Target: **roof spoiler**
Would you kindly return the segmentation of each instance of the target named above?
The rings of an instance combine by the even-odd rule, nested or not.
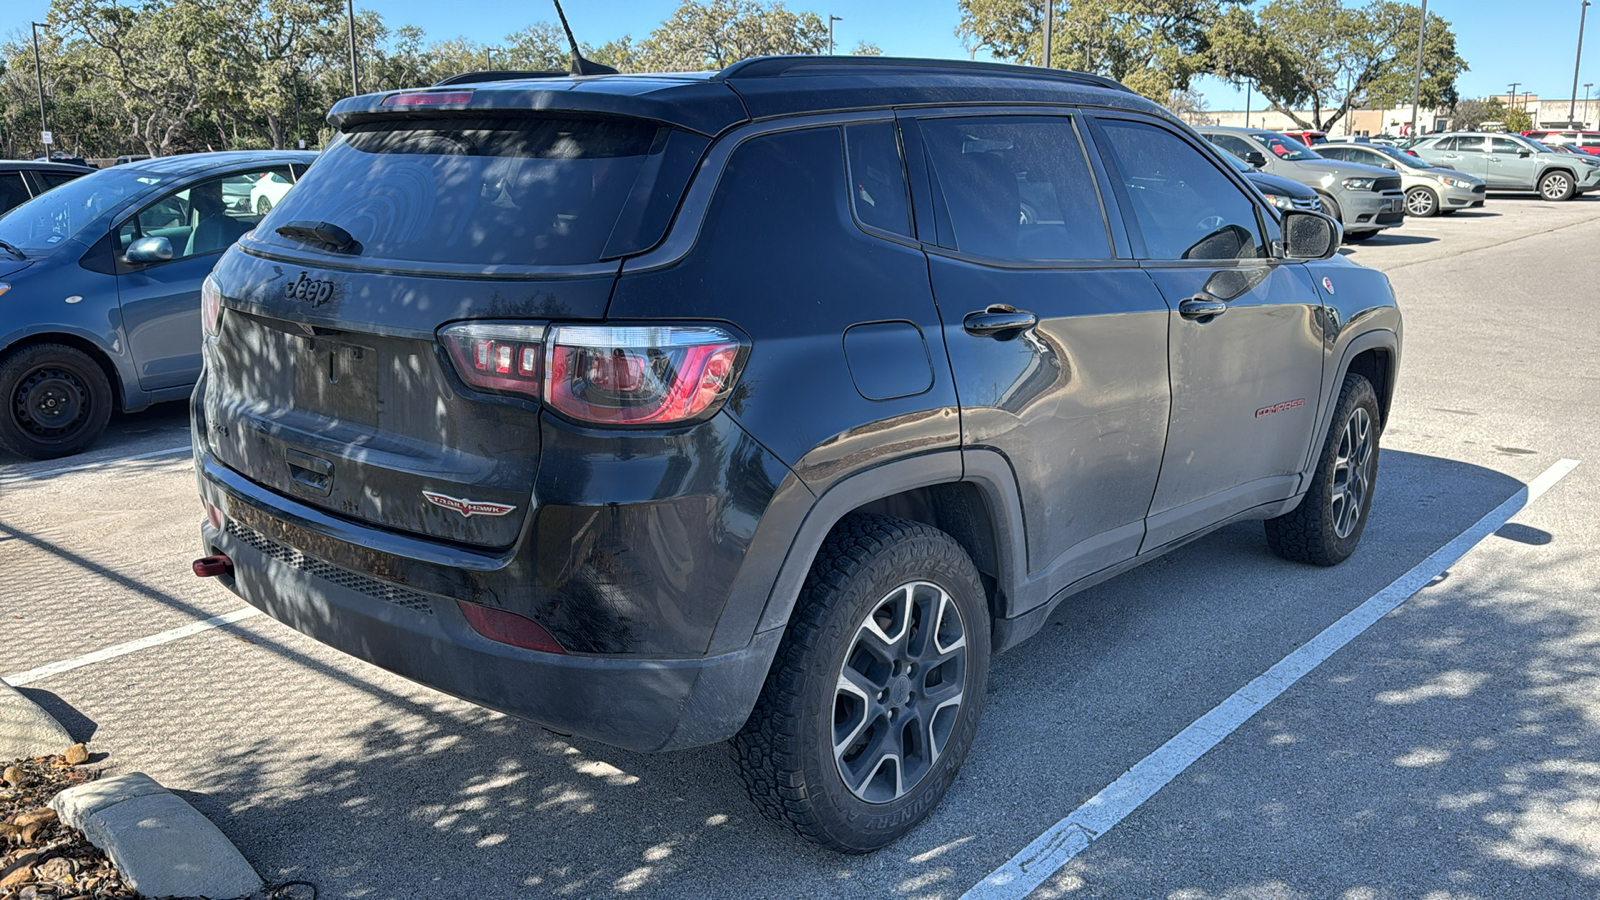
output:
[[[715,79],[729,81],[787,75],[826,74],[883,70],[906,72],[953,72],[1035,78],[1047,78],[1130,93],[1136,92],[1110,77],[1070,70],[962,60],[904,58],[864,56],[822,56],[788,55],[750,58],[733,64],[716,73]]]

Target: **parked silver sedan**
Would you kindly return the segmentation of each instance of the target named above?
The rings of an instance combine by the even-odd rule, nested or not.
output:
[[[1396,171],[1401,177],[1408,216],[1428,217],[1483,206],[1486,195],[1486,184],[1482,178],[1434,164],[1391,146],[1373,143],[1330,142],[1318,145],[1317,152],[1324,157],[1376,166]]]

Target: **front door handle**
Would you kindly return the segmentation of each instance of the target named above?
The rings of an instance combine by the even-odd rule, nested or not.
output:
[[[1206,297],[1194,297],[1180,301],[1179,308],[1180,315],[1184,318],[1202,323],[1208,322],[1227,311],[1228,305],[1224,302]]]
[[[994,304],[982,311],[970,313],[963,319],[963,327],[969,334],[982,337],[992,337],[1005,340],[1037,325],[1038,317],[1030,312],[1017,310],[1009,306],[998,304]]]

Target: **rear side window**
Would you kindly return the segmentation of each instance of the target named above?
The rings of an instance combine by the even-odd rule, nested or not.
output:
[[[34,177],[44,190],[49,190],[67,183],[78,177],[78,173],[43,172],[34,171]]]
[[[31,195],[20,172],[0,173],[0,211],[8,210],[29,200]]]
[[[1072,119],[1065,117],[1002,117],[922,119],[919,123],[934,175],[935,202],[943,205],[939,243],[951,249],[997,259],[1046,261],[1107,259],[1113,255],[1100,200]]]
[[[1138,122],[1108,119],[1099,121],[1109,143],[1109,155],[1127,193],[1133,222],[1128,223],[1143,235],[1148,258],[1164,260],[1221,260],[1265,257],[1268,253],[1260,236],[1256,207],[1246,194],[1196,148],[1166,130]]]
[[[295,221],[325,221],[345,229],[361,246],[360,257],[427,263],[482,265],[564,265],[592,263],[605,258],[615,230],[654,225],[658,239],[666,221],[628,203],[634,194],[646,205],[662,198],[674,208],[688,171],[664,198],[652,197],[671,129],[641,120],[540,116],[524,118],[444,118],[361,124],[340,137],[270,213],[256,232],[266,243],[304,249],[304,245],[279,237],[273,229]],[[645,249],[619,237],[624,252]]]
[[[879,122],[846,126],[845,133],[852,205],[857,219],[864,225],[901,235],[911,236],[911,224],[907,185],[893,122]]]

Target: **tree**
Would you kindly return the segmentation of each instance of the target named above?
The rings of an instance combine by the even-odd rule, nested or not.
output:
[[[1210,32],[1214,74],[1235,82],[1250,82],[1267,100],[1270,108],[1286,115],[1301,128],[1326,130],[1345,117],[1350,108],[1366,104],[1393,106],[1408,104],[1411,97],[1420,9],[1392,0],[1376,0],[1363,8],[1345,8],[1339,0],[1274,0],[1255,13],[1240,7],[1227,12]],[[1449,106],[1457,100],[1455,81],[1468,67],[1455,50],[1455,38],[1447,21],[1430,13],[1424,47],[1421,106]],[[1311,110],[1310,121],[1297,114],[1302,107]]]
[[[862,40],[851,50],[850,55],[855,56],[882,56],[884,51],[875,43]]]
[[[1056,4],[1052,32],[1051,66],[1108,75],[1157,102],[1165,102],[1173,90],[1188,90],[1193,78],[1209,69],[1211,27],[1236,0],[1047,0]],[[986,48],[998,59],[1037,66],[1042,58],[1044,4],[1038,0],[960,0],[961,22],[956,33],[970,49]]]
[[[1188,124],[1195,127],[1219,124],[1218,120],[1208,114],[1208,105],[1204,97],[1194,90],[1173,90],[1164,105],[1167,109]]]
[[[693,71],[721,69],[741,60],[762,55],[822,53],[827,47],[827,25],[821,17],[814,12],[790,12],[782,2],[761,3],[757,0],[684,0],[673,14],[638,45],[636,67],[651,71]]]

